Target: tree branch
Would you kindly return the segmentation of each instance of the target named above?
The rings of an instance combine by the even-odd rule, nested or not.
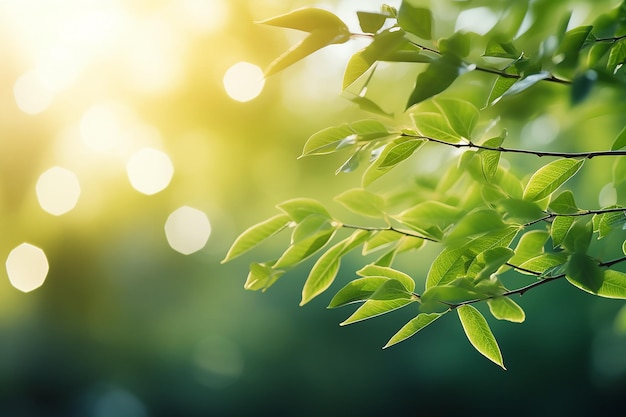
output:
[[[436,243],[440,243],[438,240],[428,237],[420,235],[404,230],[397,229],[392,226],[384,227],[359,226],[359,225],[342,224],[343,228],[362,230],[375,232],[386,231],[391,231],[405,236],[417,238]]]
[[[415,139],[420,139],[453,147],[458,149],[465,148],[490,151],[494,151],[504,153],[510,153],[534,155],[538,157],[557,157],[573,159],[591,159],[595,157],[610,156],[626,156],[626,150],[610,151],[601,151],[579,152],[570,153],[566,152],[560,152],[540,151],[523,149],[499,147],[494,148],[476,144],[470,141],[461,143],[452,143],[426,136],[420,135],[415,135],[404,132],[400,133],[400,136],[409,137]]]

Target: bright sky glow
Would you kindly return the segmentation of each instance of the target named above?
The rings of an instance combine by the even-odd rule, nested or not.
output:
[[[223,84],[227,94],[236,101],[245,102],[249,101],[257,97],[263,90],[265,82],[263,72],[259,66],[246,62],[239,62],[230,67],[226,72],[223,79]]]
[[[168,243],[175,250],[186,255],[193,253],[203,248],[206,244],[211,233],[211,225],[208,218],[205,213],[197,209],[187,206],[183,206],[171,213],[166,222],[165,227],[165,232]]]
[[[45,280],[49,270],[48,262],[45,254],[43,250],[37,247],[27,243],[23,243],[11,251],[8,256],[6,263],[6,268],[9,279],[12,285],[17,289],[23,292],[29,292],[41,286]]]
[[[29,71],[18,78],[15,83],[13,89],[15,101],[19,109],[25,113],[34,115],[42,112],[48,108],[52,102],[53,98],[53,94],[46,86],[37,72],[33,71]]]
[[[66,213],[72,210],[76,205],[80,195],[81,189],[79,181],[76,175],[70,170],[58,166],[49,169],[40,176],[36,186],[36,192],[39,203],[43,210],[51,214],[58,216]]]
[[[131,185],[138,191],[145,194],[150,195],[160,192],[168,186],[172,178],[174,171],[173,165],[168,155],[161,151],[151,148],[145,148],[138,151],[132,155],[127,164],[127,172]]]
[[[497,22],[499,17],[486,7],[480,7],[462,11],[458,16],[455,27],[455,31],[464,30],[474,32],[480,35],[483,35],[493,28]]]
[[[91,149],[100,152],[112,152],[121,150],[124,146],[122,133],[127,124],[128,110],[121,104],[110,102],[95,105],[88,109],[83,116],[80,123],[81,136],[86,146]]]

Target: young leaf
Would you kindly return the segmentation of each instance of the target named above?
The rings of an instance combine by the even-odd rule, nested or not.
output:
[[[388,280],[388,278],[380,277],[366,277],[353,280],[345,286],[333,297],[328,306],[328,308],[335,308],[358,302],[362,302],[366,300],[379,288]]]
[[[571,214],[575,213],[579,211],[575,201],[574,195],[571,190],[566,190],[561,193],[555,198],[551,199],[548,207],[555,213],[564,214]]]
[[[445,118],[452,129],[462,138],[469,140],[479,118],[479,110],[470,102],[456,98],[442,97],[433,98],[433,103]]]
[[[520,93],[531,87],[540,81],[550,77],[552,75],[547,71],[542,71],[537,73],[529,75],[514,82],[500,97],[509,96],[515,95]]]
[[[550,227],[550,234],[552,238],[553,246],[555,248],[559,247],[563,242],[574,222],[576,218],[569,216],[559,216],[554,219]]]
[[[285,272],[285,271],[273,269],[274,262],[268,262],[266,263],[252,263],[250,266],[250,271],[244,286],[245,289],[255,291],[260,290],[265,291],[279,279]]]
[[[619,41],[614,43],[610,51],[608,60],[606,68],[609,72],[614,74],[619,65],[624,63],[626,59],[626,43],[623,38]]]
[[[420,313],[419,315],[410,321],[401,328],[387,343],[383,348],[384,349],[407,339],[415,334],[427,326],[432,323],[445,313]]]
[[[277,207],[286,214],[294,221],[298,223],[302,222],[304,219],[313,214],[322,216],[330,220],[331,216],[328,212],[320,203],[315,200],[306,198],[297,198],[278,204]]]
[[[594,215],[592,220],[594,229],[594,232],[598,232],[598,240],[605,237],[614,230],[619,229],[623,229],[623,227],[626,222],[626,216],[624,211],[617,212],[613,212],[598,214]],[[617,206],[613,206],[612,208]]]
[[[483,316],[477,309],[470,305],[465,305],[458,308],[457,312],[466,336],[472,345],[476,350],[487,358],[506,370],[503,363],[503,359],[498,345],[494,336],[489,327],[487,322]]]
[[[403,1],[398,12],[398,23],[402,29],[423,39],[428,40],[432,39],[432,34],[433,18],[432,13],[429,9],[412,6],[408,1]]]
[[[387,144],[377,158],[368,168],[363,175],[362,180],[362,186],[365,187],[388,172],[398,164],[408,158],[418,149],[425,144],[425,140],[400,138]]]
[[[518,272],[525,274],[529,273],[525,271],[531,271],[535,273],[530,275],[538,274],[543,275],[547,274],[547,278],[553,275],[547,273],[552,270],[553,270],[557,267],[564,265],[567,260],[567,255],[561,251],[556,253],[546,253],[533,257],[518,265],[519,267]]]
[[[326,219],[322,216],[316,215],[311,215],[299,224],[294,231],[292,237],[292,243],[278,260],[274,266],[276,268],[282,268],[294,265],[301,262],[320,250],[331,240],[337,229]]]
[[[546,243],[549,236],[548,233],[542,230],[533,230],[522,235],[515,249],[515,255],[510,260],[511,264],[518,265],[544,252],[544,246]]]
[[[366,33],[370,33],[373,34],[380,30],[389,16],[383,14],[359,11],[357,11],[357,15],[361,29]]]
[[[267,77],[280,71],[324,47],[333,44],[346,43],[350,38],[350,31],[343,21],[332,13],[325,10],[314,8],[304,8],[290,12],[286,14],[265,20],[258,23],[274,26],[299,30],[310,34],[299,43],[295,45],[272,62],[265,71],[265,76]]]
[[[332,247],[317,260],[311,270],[303,288],[302,295],[301,306],[309,302],[315,297],[325,291],[333,282],[338,272],[340,265],[340,260],[343,255],[365,241],[369,234],[369,232],[361,230],[357,230],[352,235],[336,244]]]
[[[318,155],[328,154],[349,146],[356,144],[358,136],[347,123],[343,125],[324,129],[312,135],[306,142],[301,156]]]
[[[487,300],[487,303],[491,313],[497,320],[505,320],[517,323],[522,323],[525,319],[525,314],[522,308],[509,297],[497,297]]]
[[[490,38],[487,43],[487,46],[483,56],[514,59],[519,58],[520,54],[516,49],[514,45],[510,42],[501,42],[493,38]]]
[[[450,125],[445,116],[439,113],[431,112],[412,112],[410,115],[414,122],[417,130],[421,136],[431,138],[449,143],[459,143],[462,139],[462,135],[458,134]]]
[[[500,160],[501,152],[494,150],[488,150],[482,149],[478,151],[481,158],[482,171],[485,178],[488,182],[493,182],[494,179],[498,171],[498,165]],[[482,146],[495,149],[499,148],[502,144],[505,138],[504,134],[499,136],[489,139],[482,143]]]
[[[384,267],[370,264],[366,266],[357,272],[357,274],[364,277],[371,276],[377,276],[384,277],[395,280],[401,283],[407,292],[412,292],[415,288],[415,283],[413,279],[408,275],[402,272],[388,267]]]
[[[292,220],[285,214],[279,214],[267,220],[250,227],[245,231],[235,240],[224,259],[220,262],[225,263],[255,247],[263,241],[283,230]]]
[[[578,161],[570,159],[559,159],[546,165],[533,174],[528,183],[525,189],[523,199],[531,201],[538,201],[548,196],[569,179],[576,174],[583,164],[583,160]]]
[[[517,78],[511,77],[498,76],[492,87],[488,100],[488,105],[495,105],[518,80]],[[508,67],[503,73],[514,75],[518,75],[517,71],[512,67]]]
[[[423,202],[405,210],[392,218],[415,230],[427,232],[435,227],[441,230],[445,230],[449,226],[455,223],[461,214],[458,208],[436,201],[432,200]]]
[[[410,293],[403,290],[403,286],[399,281],[391,279],[387,279],[375,292],[371,294],[368,300],[353,313],[353,314],[340,324],[342,326],[365,320],[371,318],[387,313],[405,306],[415,301],[414,296]]]
[[[384,216],[385,204],[385,200],[378,195],[363,189],[350,189],[335,197],[336,202],[337,201],[353,212],[367,217],[380,218]]]
[[[623,183],[626,179],[626,158],[615,158],[612,171],[613,177],[613,182],[616,187]],[[625,135],[625,146],[626,144],[626,133]]]
[[[396,242],[402,238],[402,234],[391,230],[384,230],[376,233],[366,242],[365,242],[362,253],[364,256],[369,254],[377,250],[388,247]]]

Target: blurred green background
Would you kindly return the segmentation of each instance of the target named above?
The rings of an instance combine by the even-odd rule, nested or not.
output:
[[[358,174],[334,176],[341,157],[296,160],[307,136],[325,127],[369,116],[340,96],[341,74],[350,53],[365,45],[359,41],[330,48],[267,80],[258,97],[259,78],[240,72],[229,85],[224,74],[240,61],[263,67],[302,36],[252,23],[303,6],[321,6],[338,14],[357,32],[355,10],[379,10],[380,1],[174,0],[147,1],[3,0],[0,4],[0,44],[4,53],[0,70],[0,260],[24,242],[42,249],[50,268],[43,286],[25,294],[17,289],[4,268],[0,282],[0,416],[87,416],[102,417],[283,415],[287,416],[452,414],[457,412],[518,415],[590,415],[619,407],[626,392],[626,337],[615,329],[614,319],[623,302],[595,299],[561,281],[531,292],[519,301],[527,311],[527,322],[521,325],[490,321],[509,368],[505,373],[473,351],[454,317],[447,317],[410,340],[385,351],[380,348],[415,311],[403,311],[365,323],[339,328],[349,310],[325,310],[330,293],[301,308],[297,305],[307,269],[294,270],[264,294],[243,291],[248,262],[273,257],[282,248],[268,246],[227,265],[219,264],[237,233],[275,213],[274,204],[293,197],[315,197],[339,212],[331,197],[360,183]],[[562,87],[538,86],[533,96],[523,94],[498,108],[515,144],[572,150],[607,149],[625,121],[623,99],[601,90],[573,110]],[[580,207],[595,208],[600,199],[622,201],[623,190],[603,189],[612,179],[606,162],[592,160],[576,184]],[[387,66],[380,71],[398,82],[372,84],[372,96],[392,111],[400,110],[419,67]],[[203,213],[211,224],[210,236],[201,223],[178,226],[183,239],[199,242],[187,256],[176,251],[164,228],[171,214],[184,205]],[[62,204],[73,197],[63,194],[71,182],[45,186],[40,176],[54,166],[65,168],[81,186],[77,204],[58,216],[46,209],[46,191]],[[139,165],[151,174],[142,180],[160,191],[146,194],[132,184],[130,162],[145,147],[159,151],[174,169],[170,182],[167,163]],[[538,17],[548,20],[572,6],[582,22],[616,1],[563,2]],[[468,1],[436,6],[437,17],[451,25],[460,9],[508,3]],[[428,253],[400,260],[418,278],[428,270]],[[457,88],[480,91],[486,77],[470,73]],[[340,282],[348,281],[359,266],[358,256],[344,263]],[[410,166],[417,170],[437,155],[431,154]],[[526,158],[509,162],[539,166],[540,161]],[[603,254],[608,258],[618,253],[622,236],[617,237],[616,251]],[[33,262],[27,259],[21,269],[28,271]],[[246,102],[232,98],[242,93]]]

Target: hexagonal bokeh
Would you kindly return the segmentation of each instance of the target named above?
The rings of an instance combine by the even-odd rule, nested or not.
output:
[[[36,185],[36,192],[39,203],[43,210],[51,214],[58,216],[66,213],[72,210],[76,205],[80,197],[81,189],[79,181],[75,173],[67,169],[58,166],[54,166],[40,175]]]
[[[144,148],[134,153],[129,160],[127,164],[127,172],[129,180],[134,189],[144,194],[151,195],[160,192],[168,186],[172,178],[174,171],[173,165],[168,155],[161,151],[150,148]]]
[[[169,245],[175,250],[183,254],[187,255],[202,249],[206,244],[211,233],[211,225],[208,218],[205,213],[197,209],[187,206],[183,206],[171,213],[165,224],[165,232]]]
[[[9,279],[12,285],[17,289],[23,292],[29,292],[41,286],[45,280],[49,270],[49,266],[46,255],[43,250],[33,245],[27,243],[23,243],[11,251],[7,257],[6,268]]]

